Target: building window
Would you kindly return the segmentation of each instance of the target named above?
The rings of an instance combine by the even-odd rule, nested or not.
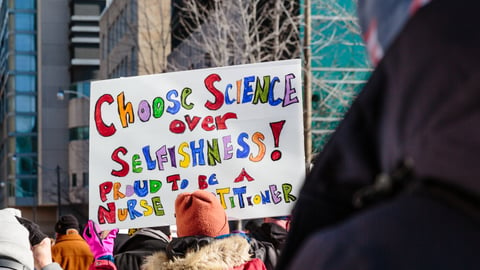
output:
[[[16,132],[23,133],[32,133],[36,132],[36,117],[34,116],[25,116],[17,115],[15,118],[15,122]]]
[[[124,30],[125,32],[126,26],[124,20],[124,10],[122,9],[120,13],[118,21],[119,25],[119,39],[123,39],[122,38],[124,34]]]
[[[137,60],[136,47],[132,47],[131,49],[131,53],[130,60],[131,58],[130,69],[130,75],[133,76],[137,75]]]
[[[80,127],[70,128],[69,131],[69,137],[70,141],[79,140],[88,140],[89,136],[89,128],[88,126],[86,127]]]
[[[76,88],[77,92],[78,92],[86,96],[90,96],[90,82],[88,81],[82,81],[84,82],[80,82],[76,83]]]
[[[15,48],[17,51],[26,52],[30,52],[35,51],[35,40],[34,35],[28,34],[16,34],[15,37]]]
[[[30,179],[17,179],[16,183],[15,192],[15,196],[18,197],[22,198],[27,197],[33,197],[36,193],[37,186],[37,182],[36,179]]]
[[[15,78],[15,85],[16,91],[21,92],[35,92],[36,90],[36,76],[28,75],[16,75]]]
[[[21,71],[30,71],[34,72],[36,69],[35,60],[35,56],[33,55],[17,55],[16,54],[15,59],[16,70]]]
[[[16,111],[19,112],[31,113],[35,113],[36,111],[36,98],[33,96],[19,95],[17,94],[15,98]]]
[[[102,50],[102,54],[101,56],[102,60],[105,59],[106,59],[108,51],[107,42],[107,38],[103,33],[102,38],[102,43],[100,45]]]
[[[205,67],[212,67],[212,58],[210,54],[211,53],[205,53],[204,55],[204,59]]]
[[[33,175],[37,173],[37,165],[36,160],[34,157],[30,156],[18,156],[15,161],[16,169],[16,174],[18,175],[22,175],[26,176],[29,175]]]
[[[25,153],[27,154],[36,151],[37,147],[37,137],[31,136],[17,136],[16,139],[16,143],[15,152],[18,153]]]
[[[83,187],[88,187],[89,179],[89,174],[86,172],[84,172],[83,175]]]
[[[107,49],[108,52],[109,54],[112,49],[113,39],[113,33],[112,29],[113,30],[111,26],[109,26],[108,29],[108,34],[107,32],[108,37],[107,40],[108,38]]]
[[[129,8],[130,12],[130,22],[136,22],[137,20],[137,12],[136,14],[137,8],[137,1],[135,0],[130,0]]]
[[[35,29],[34,26],[35,17],[34,14],[28,13],[18,13],[16,14],[15,15],[15,29],[18,30],[29,30],[31,31]]]
[[[0,126],[4,121],[4,119],[7,112],[5,96],[5,92],[4,94],[3,92],[0,98]],[[4,150],[3,145],[0,144],[0,149]],[[0,156],[3,156],[3,154],[0,150]]]
[[[77,15],[85,15],[100,14],[101,12],[102,5],[101,5],[97,3],[74,3],[74,13]]]
[[[35,7],[35,0],[22,0],[20,1],[15,1],[15,8],[18,9],[34,9]]]
[[[72,173],[71,178],[72,176],[72,187],[77,187],[77,177],[76,173]]]

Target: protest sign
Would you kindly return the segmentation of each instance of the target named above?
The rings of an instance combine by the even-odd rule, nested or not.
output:
[[[305,167],[302,108],[302,89],[300,59],[282,61],[158,74],[105,80],[92,82],[90,113],[90,157],[89,216],[104,229],[115,228],[133,228],[175,224],[174,201],[179,193],[203,189],[210,191],[216,195],[226,210],[230,219],[245,219],[272,216],[287,215],[295,202],[304,177]]]

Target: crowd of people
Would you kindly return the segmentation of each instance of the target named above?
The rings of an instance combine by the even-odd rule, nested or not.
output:
[[[227,215],[214,194],[201,190],[180,194],[175,201],[177,233],[174,237],[166,227],[141,228],[128,238],[119,241],[118,230],[101,231],[93,221],[89,221],[81,233],[76,217],[64,216],[58,220],[54,242],[34,223],[21,217],[11,209],[0,210],[0,268],[53,270],[58,269],[245,269],[249,270],[318,269],[478,269],[478,251],[480,247],[480,168],[476,162],[480,147],[480,93],[477,80],[477,62],[480,57],[480,35],[476,35],[480,2],[464,0],[451,1],[447,0],[358,0],[359,20],[375,70],[342,122],[315,161],[312,171],[308,174],[291,215],[286,217],[265,218],[260,224],[252,221],[246,224],[244,230],[232,230],[229,226]]]
[[[172,235],[169,226],[139,228],[126,239],[117,238],[119,229],[102,231],[96,223],[90,220],[84,225],[84,231],[80,232],[80,225],[76,217],[72,215],[61,216],[55,226],[56,235],[53,240],[41,231],[38,225],[20,216],[9,209],[0,210],[2,223],[6,223],[11,230],[7,233],[0,233],[0,241],[5,249],[0,248],[0,253],[3,257],[0,261],[0,268],[16,264],[16,268],[7,269],[33,269],[51,270],[60,269],[68,270],[95,269],[120,270],[187,269],[200,269],[273,270],[287,234],[287,217],[266,218],[262,221],[252,221],[246,224],[245,230],[231,230],[226,212],[214,194],[208,191],[199,190],[179,194],[175,201],[176,235]],[[22,231],[22,239],[12,232],[15,226],[15,231]]]

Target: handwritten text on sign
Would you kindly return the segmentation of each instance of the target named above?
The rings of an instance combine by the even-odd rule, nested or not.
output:
[[[92,82],[90,133],[90,217],[105,227],[141,227],[175,223],[173,206],[176,196],[181,192],[205,189],[215,193],[231,218],[250,218],[288,214],[294,201],[304,173],[303,132],[300,69],[299,60],[285,61],[134,77]]]

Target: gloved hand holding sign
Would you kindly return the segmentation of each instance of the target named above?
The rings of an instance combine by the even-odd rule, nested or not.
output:
[[[107,267],[101,269],[114,269],[114,265],[110,263],[103,261],[106,260],[113,263],[114,261],[113,255],[114,241],[118,233],[118,229],[111,230],[103,237],[100,236],[101,231],[98,225],[93,221],[89,220],[86,225],[83,234],[83,236],[90,248],[94,256],[95,260],[96,270],[102,264],[106,264]]]

